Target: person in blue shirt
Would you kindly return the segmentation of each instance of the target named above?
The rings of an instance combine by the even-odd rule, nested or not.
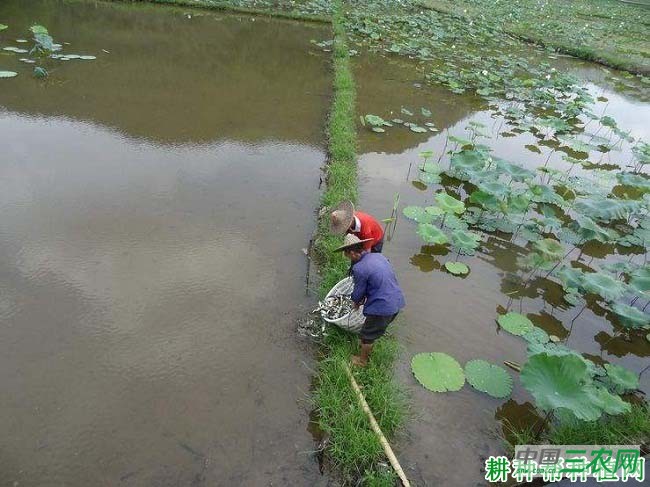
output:
[[[343,245],[334,251],[341,251],[352,263],[352,275],[354,279],[354,287],[351,298],[357,307],[364,305],[363,312],[365,320],[360,333],[361,349],[360,355],[351,357],[353,365],[366,366],[370,357],[375,340],[384,335],[388,326],[395,318],[399,312],[405,305],[405,300],[394,271],[389,261],[381,253],[372,253],[364,249],[364,243],[369,239],[361,240],[353,234],[347,234]]]

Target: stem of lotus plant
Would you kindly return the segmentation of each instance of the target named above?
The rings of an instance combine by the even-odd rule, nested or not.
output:
[[[575,322],[585,309],[586,309],[587,305],[586,300],[585,303],[578,313],[576,315],[571,321],[571,324],[566,338],[564,342],[566,346],[572,333],[572,330]]]
[[[443,216],[443,218],[441,224],[441,229],[445,228],[444,227],[445,221],[447,214],[446,212]]]
[[[642,374],[646,372],[649,368],[650,370],[650,365],[647,366],[639,372],[639,381],[641,378]]]
[[[648,301],[644,306],[642,309],[644,312],[650,303],[650,300],[648,300]]]
[[[408,170],[406,180],[407,181],[409,180],[410,172],[412,165],[412,161],[411,163],[410,161]]]
[[[551,157],[556,150],[557,149],[552,149],[554,150],[551,150],[545,162],[543,167],[546,167]],[[550,173],[549,175],[549,182],[550,180]]]
[[[440,164],[442,158],[445,153],[446,148],[448,144],[449,136],[449,131],[450,130],[446,129],[446,135],[445,142],[443,147],[439,158],[437,162]]]

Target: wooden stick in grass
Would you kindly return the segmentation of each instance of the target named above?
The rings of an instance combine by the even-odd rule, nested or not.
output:
[[[404,487],[410,487],[410,484],[390,445],[383,434],[373,414],[366,401],[364,396],[355,379],[347,363],[344,363],[345,369],[355,392],[360,405],[368,417],[372,428],[376,435],[377,435],[386,455],[395,471],[399,477]]]

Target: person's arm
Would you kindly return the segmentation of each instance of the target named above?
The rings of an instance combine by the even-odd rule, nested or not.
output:
[[[356,307],[358,307],[362,304],[366,297],[367,283],[368,277],[364,271],[356,266],[354,266],[352,271],[354,280],[354,288],[351,297],[352,301],[354,302]]]

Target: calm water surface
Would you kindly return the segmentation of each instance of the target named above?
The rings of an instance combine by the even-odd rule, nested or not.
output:
[[[516,377],[512,399],[506,402],[475,391],[468,384],[459,392],[440,394],[430,393],[415,382],[410,371],[410,360],[415,353],[437,351],[451,354],[462,364],[477,357],[500,365],[505,359],[522,364],[526,359],[526,345],[522,339],[504,332],[498,333],[495,321],[498,307],[508,305],[508,293],[518,288],[508,278],[517,270],[516,259],[528,251],[496,235],[490,235],[475,256],[461,258],[472,270],[465,279],[450,276],[441,266],[446,260],[456,260],[456,256],[435,247],[423,245],[414,223],[401,216],[401,208],[410,205],[426,206],[434,203],[433,195],[438,186],[428,188],[417,181],[418,152],[432,149],[437,157],[444,149],[445,135],[416,134],[403,127],[388,128],[386,134],[376,134],[360,126],[361,151],[360,164],[360,207],[382,219],[390,216],[394,194],[400,193],[400,219],[393,239],[384,246],[384,252],[396,269],[408,303],[394,331],[404,349],[396,373],[412,398],[412,417],[403,436],[397,440],[400,461],[417,485],[481,486],[485,481],[481,470],[485,456],[502,454],[501,420],[518,421],[531,420],[529,396]],[[480,140],[492,147],[495,155],[534,168],[544,162],[548,149],[541,155],[528,151],[524,145],[538,142],[530,133],[512,137],[497,136],[508,126],[475,98],[453,95],[445,89],[427,86],[417,75],[413,65],[392,57],[367,56],[355,59],[355,68],[358,86],[358,113],[423,122],[431,120],[442,132],[447,128],[452,135],[469,137],[465,128],[471,120],[483,123],[493,138]],[[568,345],[590,355],[639,371],[649,364],[650,344],[641,337],[632,343],[612,338],[613,328],[601,307],[592,303],[575,321]],[[618,92],[592,74],[602,77],[601,70],[579,68],[578,74],[593,81],[587,83],[595,94],[608,98],[596,104],[598,115],[604,110],[635,136],[650,139],[650,106],[637,97]],[[522,301],[522,311],[538,326],[562,338],[568,335],[571,321],[580,309],[566,306],[560,287],[544,279],[532,283],[530,291]],[[582,263],[586,266],[603,255],[598,248],[584,252]],[[629,153],[611,154],[612,162],[629,161]],[[560,153],[552,156],[550,164],[560,168],[563,162]],[[645,373],[640,389],[650,391],[650,379]],[[419,113],[422,106],[434,112],[429,120]],[[403,107],[414,113],[412,117],[400,112]],[[516,301],[513,311],[520,311]]]
[[[309,452],[314,447],[307,429],[308,355],[294,337],[294,318],[303,305],[305,261],[301,251],[313,230],[313,209],[317,204],[318,169],[325,157],[322,134],[330,85],[326,54],[313,51],[308,40],[329,36],[324,27],[241,16],[214,15],[192,11],[79,2],[9,0],[0,3],[0,21],[11,26],[0,38],[3,47],[26,35],[31,22],[45,24],[67,53],[97,55],[97,61],[50,62],[50,78],[42,83],[12,54],[0,55],[0,67],[20,72],[19,77],[3,81],[0,93],[0,382],[0,485],[312,485],[320,476]]]

